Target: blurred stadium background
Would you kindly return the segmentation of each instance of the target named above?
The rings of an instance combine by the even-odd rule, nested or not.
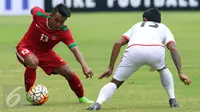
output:
[[[88,98],[95,100],[102,86],[107,83],[110,79],[98,80],[97,77],[106,70],[109,60],[112,47],[115,41],[134,24],[142,20],[142,14],[145,9],[151,7],[156,7],[160,9],[162,14],[162,23],[166,24],[171,30],[175,37],[182,60],[184,72],[191,78],[193,82],[190,86],[184,86],[177,76],[176,69],[168,52],[166,53],[167,57],[167,64],[174,76],[175,84],[175,90],[177,99],[183,107],[175,109],[170,109],[168,103],[168,97],[161,85],[158,72],[149,73],[148,67],[142,67],[134,76],[130,77],[111,99],[103,105],[101,112],[185,112],[200,112],[200,91],[199,87],[200,83],[199,71],[200,65],[199,66],[200,61],[198,52],[200,48],[199,28],[200,24],[200,0],[0,0],[0,49],[1,53],[0,60],[0,112],[24,112],[47,111],[52,112],[56,111],[61,112],[86,112],[87,104],[79,104],[76,97],[69,87],[67,83],[62,77],[56,76],[48,76],[39,68],[37,72],[37,84],[43,84],[48,88],[50,97],[46,104],[42,106],[30,106],[24,99],[23,83],[23,74],[24,70],[23,66],[19,64],[15,56],[15,47],[27,30],[32,20],[29,11],[34,6],[39,6],[49,12],[51,12],[52,8],[59,3],[64,3],[72,10],[72,16],[65,22],[71,30],[76,41],[88,64],[92,69],[95,74],[93,78],[88,80],[84,79],[81,68],[66,46],[61,43],[53,49],[64,58],[75,72],[79,75],[85,88],[85,93]],[[125,48],[125,46],[121,51],[120,57]],[[120,58],[119,57],[116,66],[119,62]]]

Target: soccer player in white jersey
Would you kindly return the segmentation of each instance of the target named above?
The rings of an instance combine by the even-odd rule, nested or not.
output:
[[[191,81],[183,72],[180,57],[176,47],[176,43],[173,35],[169,29],[165,25],[161,23],[161,15],[158,9],[154,8],[148,8],[143,14],[143,21],[136,24],[126,32],[122,36],[118,41],[114,44],[108,68],[99,78],[100,79],[111,76],[114,68],[115,63],[119,53],[122,46],[128,43],[128,45],[124,52],[122,60],[118,66],[114,75],[110,82],[103,87],[100,91],[99,95],[95,103],[94,103],[87,108],[87,110],[100,110],[102,103],[109,99],[114,93],[116,89],[120,87],[123,83],[130,75],[135,73],[140,67],[144,65],[148,65],[152,70],[157,70],[159,73],[161,82],[167,93],[169,97],[169,104],[172,108],[181,106],[176,102],[174,90],[174,84],[172,75],[170,71],[166,66],[165,61],[165,51],[164,44],[170,50],[171,56],[177,69],[178,75],[180,79],[184,84],[189,85]]]

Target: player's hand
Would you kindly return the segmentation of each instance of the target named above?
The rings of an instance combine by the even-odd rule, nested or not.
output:
[[[87,66],[83,66],[85,67],[82,67],[84,75],[86,76],[86,80],[88,78],[92,78],[93,74],[92,70]]]
[[[191,81],[188,77],[188,75],[187,77],[184,73],[180,73],[182,74],[179,74],[179,77],[182,82],[186,85],[190,85]]]
[[[109,68],[97,79],[103,79],[104,77],[108,77],[112,75],[113,69],[114,68]]]

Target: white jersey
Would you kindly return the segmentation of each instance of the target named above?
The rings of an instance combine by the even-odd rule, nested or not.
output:
[[[145,46],[164,46],[166,43],[166,45],[171,42],[173,42],[175,43],[174,37],[170,30],[164,24],[160,23],[158,23],[150,21],[144,21],[136,24],[125,33],[121,36],[127,39],[129,41],[128,46],[128,47],[136,45]]]
[[[117,80],[122,81],[126,80],[130,75],[137,71],[140,67],[144,65],[148,65],[151,69],[152,70],[160,70],[164,68],[166,66],[165,61],[165,49],[163,46],[168,44],[169,43],[173,42],[175,43],[174,37],[169,29],[163,24],[150,21],[149,21],[140,22],[136,24],[125,33],[121,36],[123,37],[129,41],[128,43],[128,47],[125,51],[122,58],[120,63],[116,70],[115,75],[112,77]],[[133,46],[135,47],[130,47]]]

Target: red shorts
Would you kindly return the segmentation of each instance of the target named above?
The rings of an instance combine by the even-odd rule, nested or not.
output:
[[[32,52],[34,51],[30,49],[32,48],[24,47],[17,47],[17,51],[16,54],[18,59],[21,64],[24,64],[24,60],[29,54],[33,54],[36,55],[37,59],[38,57],[39,63],[39,67],[41,67],[45,72],[46,73],[49,75],[53,72],[54,69],[62,66],[66,64],[66,62],[57,54],[52,50],[47,52],[42,52],[38,53]]]

